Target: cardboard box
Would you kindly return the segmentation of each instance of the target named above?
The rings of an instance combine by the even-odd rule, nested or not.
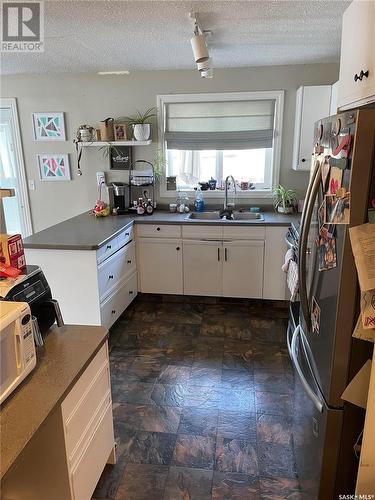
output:
[[[26,263],[23,244],[21,235],[17,234],[16,235],[0,234],[0,261],[8,265],[21,270],[26,267]]]

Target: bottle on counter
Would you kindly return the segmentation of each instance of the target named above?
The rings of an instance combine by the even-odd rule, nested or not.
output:
[[[143,200],[142,198],[139,198],[137,208],[137,214],[140,215],[144,215],[145,213],[145,209],[144,205]]]
[[[194,203],[194,208],[196,212],[203,212],[205,207],[205,203],[204,201],[203,194],[200,187],[199,186],[196,190],[195,202]]]
[[[149,197],[145,208],[146,214],[147,215],[152,215],[154,211],[154,206],[152,201]]]

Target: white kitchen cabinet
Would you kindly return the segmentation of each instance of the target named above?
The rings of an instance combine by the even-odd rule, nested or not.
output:
[[[239,241],[223,242],[223,251],[224,255],[223,268],[223,297],[262,298],[263,284],[263,270],[264,244],[264,240],[254,240],[252,241]]]
[[[314,123],[320,119],[329,116],[330,112],[331,89],[331,85],[323,85],[319,86],[302,86],[297,90],[296,99],[295,128],[294,133],[293,158],[292,169],[300,171],[309,171],[311,164],[311,157],[313,152],[314,132]]]
[[[263,291],[263,299],[282,300],[287,299],[286,279],[286,275],[281,268],[284,263],[287,246],[285,242],[285,236],[287,231],[287,227],[275,227],[267,226],[266,229],[265,241],[264,264]]]
[[[348,7],[343,16],[341,47],[340,70],[338,94],[338,106],[341,110],[354,108],[375,101],[375,1],[355,0]]]
[[[139,288],[142,293],[150,293],[183,294],[182,239],[154,238],[149,238],[139,238],[137,244],[138,257],[139,267]]]
[[[183,258],[184,280],[184,294],[190,295],[221,296],[223,291],[222,274],[223,250],[221,241],[183,240]]]

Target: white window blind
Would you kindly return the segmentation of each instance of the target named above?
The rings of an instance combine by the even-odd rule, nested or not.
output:
[[[168,149],[191,150],[227,150],[271,148],[273,144],[274,128],[275,99],[265,99],[263,100],[199,102],[166,103],[165,139]]]

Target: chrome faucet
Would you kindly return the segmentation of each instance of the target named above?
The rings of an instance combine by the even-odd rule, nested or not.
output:
[[[230,180],[233,184],[234,188],[234,192],[236,195],[236,185],[234,177],[232,175],[228,175],[225,180],[225,194],[224,205],[223,209],[220,213],[220,217],[224,217],[225,216],[229,219],[233,218],[232,217],[232,210],[234,207],[234,205],[228,203],[228,191],[230,183]]]

